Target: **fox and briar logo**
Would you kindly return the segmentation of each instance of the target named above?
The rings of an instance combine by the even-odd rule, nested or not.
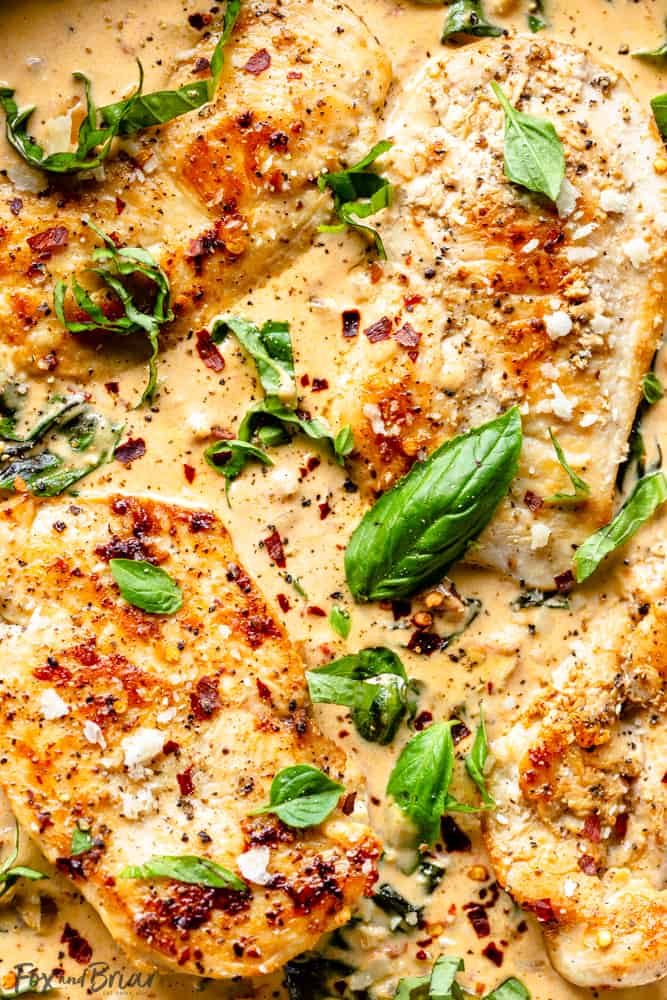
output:
[[[14,979],[11,984],[2,984],[9,992],[1,994],[5,996],[19,996],[30,993],[35,995],[44,994],[61,989],[66,986],[76,985],[86,989],[89,994],[100,994],[106,991],[113,990],[118,993],[149,989],[153,986],[157,973],[125,972],[114,968],[107,962],[92,962],[85,966],[78,976],[66,975],[62,969],[56,969],[51,972],[40,971],[31,961],[15,965],[7,979]]]

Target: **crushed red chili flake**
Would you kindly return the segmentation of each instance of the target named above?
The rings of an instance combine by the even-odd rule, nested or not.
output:
[[[45,230],[27,239],[28,244],[33,252],[41,254],[50,254],[65,247],[69,239],[69,232],[66,227],[59,225]]]
[[[309,606],[307,609],[307,613],[312,616],[321,617],[326,617],[326,613],[323,609],[318,606]]]
[[[536,512],[542,509],[544,505],[544,501],[541,497],[529,490],[524,494],[524,503],[532,512]]]
[[[265,547],[271,560],[280,568],[285,568],[286,564],[286,560],[282,541],[278,531],[275,528],[267,538],[262,541]]]
[[[302,79],[303,73],[296,71],[288,71],[287,76],[287,80],[295,80]]]
[[[307,387],[310,383],[310,378],[308,374],[303,374],[300,379],[300,382],[303,387]]]
[[[585,854],[578,858],[578,866],[582,872],[588,875],[593,876],[597,874],[597,866],[594,856],[587,854]]]
[[[470,922],[478,938],[488,937],[491,933],[490,922],[485,909],[477,905],[470,908],[466,911],[466,915]]]
[[[388,316],[384,316],[364,330],[364,335],[368,338],[369,342],[374,343],[388,339],[391,335],[392,323]]]
[[[571,590],[575,582],[574,574],[570,569],[553,578],[557,589],[560,592],[566,593]]]
[[[583,833],[586,838],[593,843],[600,843],[601,837],[601,827],[599,815],[591,814],[585,818]]]
[[[406,348],[414,348],[418,347],[422,335],[415,330],[409,323],[405,323],[399,330],[395,332],[394,337],[397,343]]]
[[[451,728],[452,739],[455,745],[462,741],[472,734],[467,726],[463,722],[459,722]]]
[[[409,617],[411,613],[411,603],[407,600],[395,600],[391,602],[392,615],[395,622],[405,617]]]
[[[360,313],[358,309],[344,310],[342,316],[342,332],[344,337],[348,338],[352,338],[358,335],[360,327]]]
[[[111,395],[117,395],[119,392],[119,383],[115,381],[105,382],[104,386],[107,392]]]
[[[188,22],[193,29],[197,30],[201,30],[206,26],[210,24],[212,20],[212,15],[208,13],[196,12],[188,16]]]
[[[555,913],[550,899],[546,898],[534,902],[527,907],[533,912],[539,923],[553,923],[557,922]]]
[[[432,722],[433,716],[430,711],[424,710],[418,714],[414,721],[414,727],[416,731],[422,731],[426,726]]]
[[[661,780],[661,783],[666,784],[667,784],[667,771],[665,771]]]
[[[268,69],[271,64],[271,57],[268,51],[264,47],[253,54],[248,60],[243,68],[247,72],[253,75],[259,75]]]
[[[176,777],[181,795],[186,797],[192,795],[194,791],[194,785],[192,777],[193,765],[189,765],[183,773],[177,773]]]
[[[175,754],[179,753],[180,749],[180,745],[175,741],[170,739],[165,742],[163,746],[163,754],[168,755]]]
[[[351,815],[354,809],[356,798],[356,792],[351,792],[346,795],[342,801],[341,806],[341,810],[343,814],[347,816]]]
[[[327,379],[323,378],[313,378],[312,385],[312,392],[320,392],[325,390],[329,388],[329,384]]]
[[[9,202],[9,206],[11,213],[15,216],[19,215],[23,207],[23,202],[21,198],[15,197]]]
[[[66,944],[69,956],[75,961],[82,965],[86,965],[90,963],[93,953],[91,947],[78,931],[66,923],[61,938],[61,943]]]
[[[217,682],[213,677],[203,676],[199,680],[190,696],[191,707],[197,720],[201,721],[209,719],[221,708],[221,701]]]
[[[215,525],[215,515],[206,511],[196,511],[191,514],[189,520],[188,529],[191,534],[198,534],[209,530]]]
[[[284,593],[279,593],[277,596],[277,601],[282,611],[285,613],[290,610],[291,605],[287,597]]]
[[[469,852],[473,844],[467,834],[463,831],[452,817],[448,815],[441,816],[441,832],[443,840],[447,853]]]
[[[129,467],[132,462],[143,457],[146,452],[146,445],[143,438],[130,438],[115,448],[114,459]]]
[[[482,951],[482,954],[494,964],[498,967],[502,966],[504,956],[502,950],[493,942],[489,942]]]
[[[197,72],[202,72],[210,70],[210,60],[203,56],[199,56],[195,62],[194,71]]]
[[[202,329],[196,332],[196,347],[198,355],[206,367],[215,372],[220,372],[224,370],[225,366],[225,362],[216,345],[211,338],[207,329]]]
[[[414,310],[415,305],[423,303],[424,300],[422,296],[418,294],[413,295],[404,297],[404,304],[406,311],[411,312]]]
[[[272,697],[270,688],[259,678],[256,678],[256,684],[258,693],[260,698],[265,701],[270,702],[272,701]]]
[[[628,820],[629,818],[627,813],[621,813],[616,818],[614,825],[614,834],[618,839],[622,839],[626,836],[628,827]],[[663,783],[665,783],[665,777],[663,777]]]
[[[195,468],[188,464],[184,462],[183,469],[186,480],[190,485],[194,481],[196,473]]]
[[[115,205],[116,215],[120,215],[124,210],[126,206],[126,202],[122,199],[116,195],[115,201]]]
[[[327,518],[331,511],[330,505],[327,501],[318,505],[320,512],[320,520],[323,520]]]
[[[411,637],[406,647],[420,655],[429,656],[442,648],[442,638],[435,633],[417,629]]]

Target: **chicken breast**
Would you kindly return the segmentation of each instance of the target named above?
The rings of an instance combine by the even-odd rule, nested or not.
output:
[[[665,857],[667,838],[667,719],[667,600],[639,592],[627,610],[605,618],[588,638],[574,642],[572,653],[556,670],[551,685],[505,736],[492,742],[495,764],[489,784],[498,808],[486,816],[486,842],[498,880],[522,907],[533,912],[541,923],[555,968],[573,984],[590,987],[636,987],[667,976],[667,891]]]
[[[82,224],[85,217],[126,245],[151,248],[170,277],[174,309],[182,321],[173,334],[186,333],[204,312],[207,319],[238,296],[289,264],[293,253],[308,242],[317,224],[329,216],[330,197],[317,191],[316,176],[322,169],[339,169],[342,160],[361,158],[376,139],[377,120],[390,82],[390,68],[381,48],[356,14],[336,0],[285,0],[279,5],[244,3],[225,57],[225,65],[215,100],[198,111],[120,142],[120,151],[92,176],[60,179],[29,169],[12,150],[6,176],[0,178],[0,273],[4,287],[0,300],[0,366],[72,377],[95,374],[100,357],[88,340],[70,336],[53,313],[53,289],[58,278],[69,282],[91,264],[91,249],[101,241]],[[193,48],[191,59],[175,71],[168,85],[176,87],[208,74],[207,66],[215,41],[208,37]]]
[[[226,531],[211,513],[118,495],[110,499],[46,502],[20,501],[1,509],[0,524],[4,670],[0,690],[0,782],[18,819],[45,854],[98,911],[112,935],[139,965],[214,977],[250,976],[272,971],[350,918],[352,904],[373,884],[380,844],[365,824],[363,805],[354,806],[354,781],[346,781],[347,794],[323,825],[294,830],[272,815],[251,815],[269,801],[269,786],[276,773],[293,764],[312,765],[345,782],[345,755],[319,733],[310,719],[302,666],[276,617],[239,564]],[[181,611],[163,616],[145,613],[121,599],[107,564],[114,557],[145,559],[159,565],[182,585],[184,599]],[[124,869],[164,855],[205,857],[246,880],[242,891],[162,879],[120,877]],[[93,847],[75,855],[71,838],[77,827],[90,831]]]
[[[546,589],[570,566],[573,547],[611,517],[616,471],[626,452],[626,444],[640,394],[640,384],[660,337],[664,321],[666,185],[652,165],[663,149],[654,126],[617,73],[597,65],[577,49],[550,41],[517,37],[473,46],[431,59],[394,101],[385,130],[395,145],[378,165],[395,186],[392,206],[374,218],[390,257],[360,294],[361,331],[348,359],[335,420],[352,423],[359,456],[355,473],[370,497],[392,485],[414,462],[438,444],[518,403],[523,417],[525,440],[520,470],[510,495],[469,557]],[[504,114],[489,84],[497,80],[515,108],[553,122],[565,148],[567,176],[556,205],[509,182],[503,172]],[[543,499],[572,489],[548,436],[551,427],[573,469],[590,485],[590,499],[575,505],[544,505]]]

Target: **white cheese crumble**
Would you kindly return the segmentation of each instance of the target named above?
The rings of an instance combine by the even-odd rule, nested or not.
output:
[[[530,544],[533,551],[543,548],[546,546],[549,540],[551,532],[550,528],[545,523],[537,522],[531,526],[531,540]]]
[[[567,218],[574,211],[579,196],[579,192],[570,182],[567,178],[564,178],[556,203],[558,213],[561,218]]]
[[[638,237],[626,242],[623,246],[623,250],[633,267],[638,270],[650,261],[650,255],[649,246],[643,238]]]
[[[573,264],[582,264],[590,261],[598,256],[598,250],[591,247],[577,247],[571,246],[566,248],[565,254],[569,262]]]
[[[69,708],[66,702],[59,696],[55,690],[50,687],[42,691],[40,698],[40,708],[42,716],[45,720],[49,721],[66,716],[69,712]]]
[[[155,804],[151,788],[146,786],[139,789],[136,794],[121,792],[121,814],[130,819],[136,819],[145,814],[153,811]]]
[[[172,706],[165,709],[161,711],[156,714],[156,721],[161,725],[165,725],[172,721],[176,714],[176,708]]]
[[[564,310],[560,310],[551,314],[547,314],[544,318],[546,330],[550,339],[555,340],[568,335],[572,331],[573,325],[572,320]]]
[[[383,420],[379,407],[375,404],[365,404],[363,408],[363,413],[369,421],[374,434],[379,435],[387,436],[389,432]]]
[[[567,398],[558,385],[555,382],[551,387],[553,398],[551,406],[552,411],[556,416],[565,421],[571,420],[573,413],[573,403]]]
[[[525,254],[529,254],[538,248],[539,244],[539,240],[535,238],[532,239],[523,246],[521,252]]]
[[[600,206],[602,210],[608,213],[615,213],[620,214],[626,212],[628,205],[628,198],[620,192],[610,188],[601,191],[600,200]]]
[[[164,744],[164,733],[154,728],[140,727],[137,731],[121,741],[121,745],[124,751],[124,762],[127,767],[132,767],[143,764],[151,760],[161,752]]]
[[[83,727],[83,734],[86,740],[93,745],[98,744],[103,749],[105,749],[107,744],[101,728],[98,724],[91,720],[85,720]]]
[[[196,438],[202,439],[211,435],[211,424],[207,414],[201,411],[191,411],[187,417],[186,422],[191,433]]]
[[[270,858],[269,848],[266,846],[258,846],[250,849],[236,858],[239,870],[244,878],[250,882],[259,885],[267,885],[272,877],[267,869]]]
[[[600,335],[605,335],[612,329],[612,320],[606,316],[596,315],[590,320],[590,326],[593,333]]]
[[[588,413],[583,415],[578,424],[583,428],[587,428],[595,424],[599,419],[598,415],[593,413]]]

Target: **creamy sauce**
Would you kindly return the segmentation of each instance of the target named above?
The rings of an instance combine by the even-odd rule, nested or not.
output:
[[[231,428],[258,392],[252,368],[232,341],[223,347],[227,368],[218,376],[204,368],[188,338],[161,351],[161,391],[153,409],[130,409],[146,374],[136,357],[101,359],[91,391],[108,412],[111,404],[100,383],[120,377],[122,388],[112,416],[125,422],[125,437],[144,437],[148,451],[128,469],[116,462],[85,480],[84,491],[145,491],[214,509],[228,526],[241,558],[270,599],[287,594],[286,626],[310,666],[368,645],[389,644],[399,649],[409,674],[421,682],[420,708],[438,719],[460,714],[473,729],[483,699],[491,740],[566,653],[569,639],[593,614],[610,613],[621,595],[621,567],[596,576],[594,585],[577,591],[568,610],[511,611],[510,603],[518,592],[514,583],[462,566],[451,575],[460,593],[482,601],[482,613],[451,649],[428,658],[401,649],[410,634],[397,631],[390,611],[352,606],[344,591],[343,546],[364,510],[358,496],[343,489],[344,473],[320,452],[321,464],[304,477],[299,471],[313,452],[301,438],[273,453],[274,468],[249,467],[230,490],[231,507],[225,502],[224,481],[204,464],[201,453],[212,425]],[[142,58],[149,88],[163,86],[174,55],[193,45],[186,17],[198,7],[169,0],[131,6],[124,0],[30,0],[1,7],[0,78],[17,88],[21,103],[37,103],[36,132],[75,104],[70,72],[77,68],[93,76],[98,104],[123,95],[136,77],[136,57]],[[374,980],[378,997],[386,997],[381,980],[425,973],[440,953],[463,956],[466,966],[461,982],[472,992],[484,993],[511,974],[521,979],[537,1000],[561,1000],[594,996],[563,981],[551,968],[536,924],[518,912],[503,893],[489,912],[492,936],[478,940],[462,908],[494,880],[480,842],[477,819],[459,820],[472,839],[470,852],[443,854],[435,860],[448,870],[427,911],[430,933],[390,933],[376,907],[364,905],[361,916],[373,914],[374,926],[364,923],[349,933],[347,959],[360,970],[358,989]],[[38,888],[56,901],[57,909],[39,904],[36,888],[22,888],[15,905],[0,910],[0,977],[19,963],[34,964],[42,973],[63,967],[67,976],[80,977],[84,968],[69,958],[60,939],[67,921],[91,943],[94,963],[107,963],[116,980],[104,982],[101,964],[93,979],[65,986],[61,994],[76,1000],[92,991],[107,997],[283,997],[279,975],[268,983],[223,985],[184,977],[158,977],[128,986],[132,971],[89,906],[56,877]],[[259,321],[270,318],[290,321],[299,374],[335,382],[335,366],[346,366],[339,314],[354,303],[361,246],[353,234],[342,241],[320,236],[297,264],[248,297],[235,311]],[[667,70],[622,54],[663,41],[666,10],[663,0],[547,0],[550,36],[575,43],[627,75],[642,102],[667,89]],[[421,903],[419,883],[401,872],[410,859],[398,820],[385,805],[384,788],[404,735],[388,749],[362,742],[342,710],[319,706],[315,713],[326,733],[341,743],[367,779],[373,822],[388,846],[381,878]],[[396,82],[410,78],[427,54],[438,51],[444,8],[389,0],[357,0],[355,7],[383,43],[394,64]],[[333,633],[326,618],[308,612],[314,605],[328,612],[335,602],[350,607],[353,630],[345,643]],[[523,31],[528,3],[487,0],[488,16]],[[272,525],[286,538],[287,573],[274,567],[261,543]],[[661,436],[666,447],[664,403],[655,408],[645,426],[647,442]],[[664,517],[640,535],[629,557],[638,557],[664,530]],[[328,392],[304,392],[307,407],[326,416]],[[667,997],[665,984],[631,992],[644,1000]],[[501,969],[481,953],[492,940],[503,955]],[[24,843],[22,861],[45,868],[37,850]],[[12,822],[8,812],[0,818],[6,844],[11,840]],[[192,484],[185,481],[184,463],[197,470]],[[470,797],[459,770],[457,795]],[[323,522],[319,505],[327,502],[332,510]],[[16,162],[3,146],[2,161]],[[291,580],[297,579],[307,598],[296,590]]]

